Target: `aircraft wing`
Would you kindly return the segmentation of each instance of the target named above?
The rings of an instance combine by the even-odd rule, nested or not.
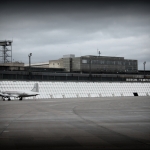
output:
[[[6,97],[10,95],[8,94],[6,94],[0,93],[0,96]]]
[[[18,97],[19,95],[14,94],[10,94],[4,93],[6,94],[0,93],[0,96],[5,97]]]

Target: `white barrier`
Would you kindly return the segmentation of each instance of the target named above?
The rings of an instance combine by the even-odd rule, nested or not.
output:
[[[35,98],[69,98],[88,97],[108,97],[127,96],[134,96],[133,92],[134,93],[137,93],[139,97],[140,96],[150,96],[150,83],[144,83],[140,82],[136,83],[132,82],[38,82],[39,86],[40,94]],[[7,90],[31,90],[33,87],[34,83],[36,83],[36,81],[0,81],[0,91]],[[25,99],[30,99],[31,97],[27,98]]]

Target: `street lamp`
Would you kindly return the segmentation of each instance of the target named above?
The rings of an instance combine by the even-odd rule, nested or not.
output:
[[[30,71],[31,63],[31,59],[32,53],[31,53],[28,55],[29,59],[29,73]]]
[[[100,66],[101,68],[100,63],[100,56],[101,52],[97,50],[97,51],[99,55],[98,60],[99,68],[98,72],[100,72]]]
[[[145,67],[146,61],[142,64],[144,64],[144,77],[145,75]]]
[[[31,59],[32,53],[31,53],[27,56],[29,56],[29,69],[31,65]]]
[[[28,56],[29,58],[29,79],[31,79],[31,71],[30,73],[31,67],[31,58],[32,54],[31,52]]]

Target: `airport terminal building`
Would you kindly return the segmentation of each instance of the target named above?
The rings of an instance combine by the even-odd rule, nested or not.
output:
[[[29,67],[29,64],[24,65],[23,63],[18,63],[14,62],[10,63],[4,63],[0,64],[0,80],[6,79],[23,80],[29,80],[50,81],[68,81],[66,80],[73,81],[114,81],[146,81],[150,79],[149,72],[149,71],[145,72],[145,69],[143,72],[139,72],[138,69],[138,60],[126,59],[123,57],[100,56],[88,55],[79,57],[75,57],[74,53],[69,55],[64,55],[62,58],[54,60],[50,60],[47,62],[43,63],[39,63],[31,64]]]
[[[79,57],[75,57],[75,55],[71,54],[69,55],[64,55],[63,58],[61,58],[57,60],[50,60],[49,63],[49,68],[64,68],[66,72],[71,72],[96,73],[137,73],[138,69],[138,60],[124,59],[124,57],[118,57],[102,56],[98,56],[88,55]]]
[[[77,57],[76,58],[74,54],[71,54],[67,55],[63,55],[63,57],[59,59],[54,60],[50,60],[47,62],[43,63],[39,63],[31,64],[32,70],[39,70],[41,67],[41,71],[43,70],[47,70],[57,72],[61,72],[80,73],[104,73],[137,73],[138,71],[138,61],[136,60],[128,59],[124,59],[124,57],[120,57],[102,56],[87,55],[85,56]],[[11,71],[16,70],[20,71],[27,70],[29,66],[29,64],[24,65],[24,63],[16,62],[5,62],[1,63],[0,64],[0,70],[7,71],[5,70]]]

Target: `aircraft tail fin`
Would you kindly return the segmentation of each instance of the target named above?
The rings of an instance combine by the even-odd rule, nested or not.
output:
[[[33,89],[30,91],[35,92],[39,92],[39,87],[38,83],[35,83]]]

